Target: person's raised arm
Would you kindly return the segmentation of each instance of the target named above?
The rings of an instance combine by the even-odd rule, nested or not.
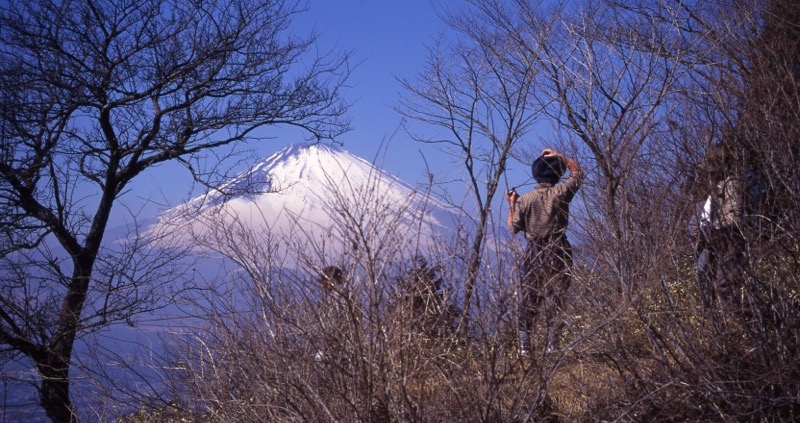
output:
[[[572,174],[578,174],[582,173],[582,170],[577,162],[574,161],[562,153],[561,153],[549,148],[542,151],[542,156],[547,157],[560,157],[565,163]]]

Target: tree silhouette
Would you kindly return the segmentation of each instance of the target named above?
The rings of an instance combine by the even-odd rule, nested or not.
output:
[[[300,9],[291,1],[224,0],[207,2],[50,0],[10,1],[0,7],[0,210],[0,292],[0,344],[5,358],[32,362],[38,373],[41,405],[52,420],[60,422],[76,420],[69,392],[74,345],[78,337],[152,309],[159,298],[150,288],[158,267],[142,270],[156,261],[132,262],[143,245],[128,245],[122,259],[103,242],[110,216],[134,179],[148,169],[168,161],[182,163],[199,179],[208,176],[200,165],[210,150],[225,157],[225,147],[257,137],[256,129],[280,123],[300,127],[317,139],[331,138],[348,129],[338,91],[348,73],[346,56],[313,56],[314,38],[299,39],[286,33],[291,19]]]

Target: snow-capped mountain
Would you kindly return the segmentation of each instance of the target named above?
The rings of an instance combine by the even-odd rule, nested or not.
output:
[[[320,144],[302,144],[287,147],[209,192],[163,213],[152,231],[163,239],[192,245],[196,249],[218,251],[248,242],[270,245],[273,253],[285,256],[299,253],[341,254],[343,249],[357,248],[359,244],[373,248],[384,248],[388,246],[410,250],[431,248],[452,223],[452,216],[440,203],[366,161],[338,148]]]

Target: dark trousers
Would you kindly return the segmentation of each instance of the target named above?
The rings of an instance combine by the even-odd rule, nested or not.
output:
[[[528,242],[522,267],[522,273],[519,296],[519,340],[521,348],[530,349],[531,335],[542,308],[544,313],[547,332],[547,348],[557,348],[564,325],[564,296],[571,283],[572,249],[565,236],[557,239]]]
[[[745,252],[746,248],[744,238],[736,228],[723,228],[707,231],[698,249],[698,259],[697,263],[698,279],[703,307],[707,311],[718,310],[737,315],[744,312],[741,297],[747,258]]]

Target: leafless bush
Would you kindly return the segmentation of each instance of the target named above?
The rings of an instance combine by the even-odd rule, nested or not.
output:
[[[514,268],[519,264],[503,255],[488,254],[479,274],[471,329],[466,335],[457,331],[457,305],[469,267],[470,242],[444,239],[424,249],[419,242],[402,242],[419,234],[391,234],[399,217],[383,205],[376,189],[360,206],[343,197],[334,202],[350,207],[347,213],[337,213],[335,237],[326,239],[325,248],[305,238],[286,239],[267,232],[255,233],[236,221],[223,224],[201,241],[227,257],[232,266],[224,279],[210,279],[202,297],[188,304],[199,319],[197,326],[178,331],[169,339],[164,378],[170,388],[164,402],[152,402],[152,413],[174,411],[174,415],[198,421],[516,421],[548,416],[551,400],[546,389],[566,360],[567,352],[545,356],[537,350],[532,357],[519,358],[516,353]],[[288,247],[282,250],[267,247],[278,243]],[[401,210],[415,203],[397,205]]]
[[[74,353],[86,335],[117,323],[131,323],[134,317],[162,306],[171,296],[163,294],[156,274],[164,256],[138,261],[138,251],[125,250],[121,257],[109,243],[111,222],[126,205],[125,195],[136,178],[162,163],[183,164],[199,183],[214,183],[229,157],[260,128],[283,123],[298,127],[319,139],[329,139],[349,129],[339,92],[349,72],[347,55],[328,55],[316,49],[314,37],[300,38],[286,32],[293,16],[303,10],[299,2],[234,0],[196,2],[107,0],[101,2],[74,0],[5,1],[0,7],[0,263],[0,363],[5,371],[16,365],[35,369],[31,376],[42,410],[55,422],[73,422],[81,416],[70,393],[74,365],[83,359]],[[137,217],[135,210],[124,215]]]
[[[602,3],[602,7],[543,9],[521,1],[476,3],[469,22],[477,43],[510,66],[527,56],[533,77],[542,78],[535,100],[564,129],[559,140],[582,160],[590,175],[571,220],[576,254],[561,351],[551,355],[538,351],[525,360],[516,356],[516,270],[522,248],[505,234],[492,232],[491,215],[479,266],[473,267],[474,246],[468,233],[423,255],[443,281],[442,302],[448,304],[464,295],[464,281],[473,280],[474,297],[468,310],[470,324],[465,332],[431,331],[419,314],[432,311],[425,299],[414,306],[415,291],[404,288],[418,250],[397,248],[398,244],[360,225],[363,218],[339,221],[345,254],[320,254],[324,248],[297,249],[291,254],[305,257],[305,266],[281,272],[283,258],[263,252],[256,255],[266,277],[245,273],[237,283],[254,293],[234,301],[213,300],[204,331],[185,335],[175,349],[174,395],[180,408],[194,412],[195,419],[359,421],[795,421],[800,403],[798,267],[797,215],[800,205],[797,188],[798,52],[797,5],[779,0],[700,4],[655,1]],[[750,180],[740,194],[747,206],[741,228],[746,251],[734,309],[703,303],[696,253],[688,228],[699,193],[707,193],[711,181],[696,171],[707,148],[716,143],[730,155],[722,171]],[[317,284],[318,270],[333,264],[344,270],[346,291],[327,293]]]
[[[616,420],[793,419],[797,412],[797,327],[796,226],[796,172],[785,160],[794,161],[796,146],[797,64],[796,7],[792,2],[759,1],[709,5],[690,5],[656,1],[610,2],[598,6],[551,8],[525,1],[499,2],[476,2],[470,22],[483,28],[464,31],[467,35],[489,33],[493,36],[475,39],[484,49],[501,52],[507,63],[538,62],[539,89],[545,112],[566,130],[558,134],[591,171],[582,196],[583,207],[575,207],[572,225],[578,227],[575,280],[572,291],[573,318],[569,359],[556,375],[548,394],[560,404],[580,404],[565,414],[568,420],[612,419]],[[720,171],[749,181],[739,194],[746,204],[746,221],[741,224],[747,252],[733,309],[703,308],[694,253],[686,230],[697,199],[693,189],[708,190],[708,183],[691,174],[710,144],[721,144],[731,158]],[[571,394],[560,397],[557,386],[573,388]]]

